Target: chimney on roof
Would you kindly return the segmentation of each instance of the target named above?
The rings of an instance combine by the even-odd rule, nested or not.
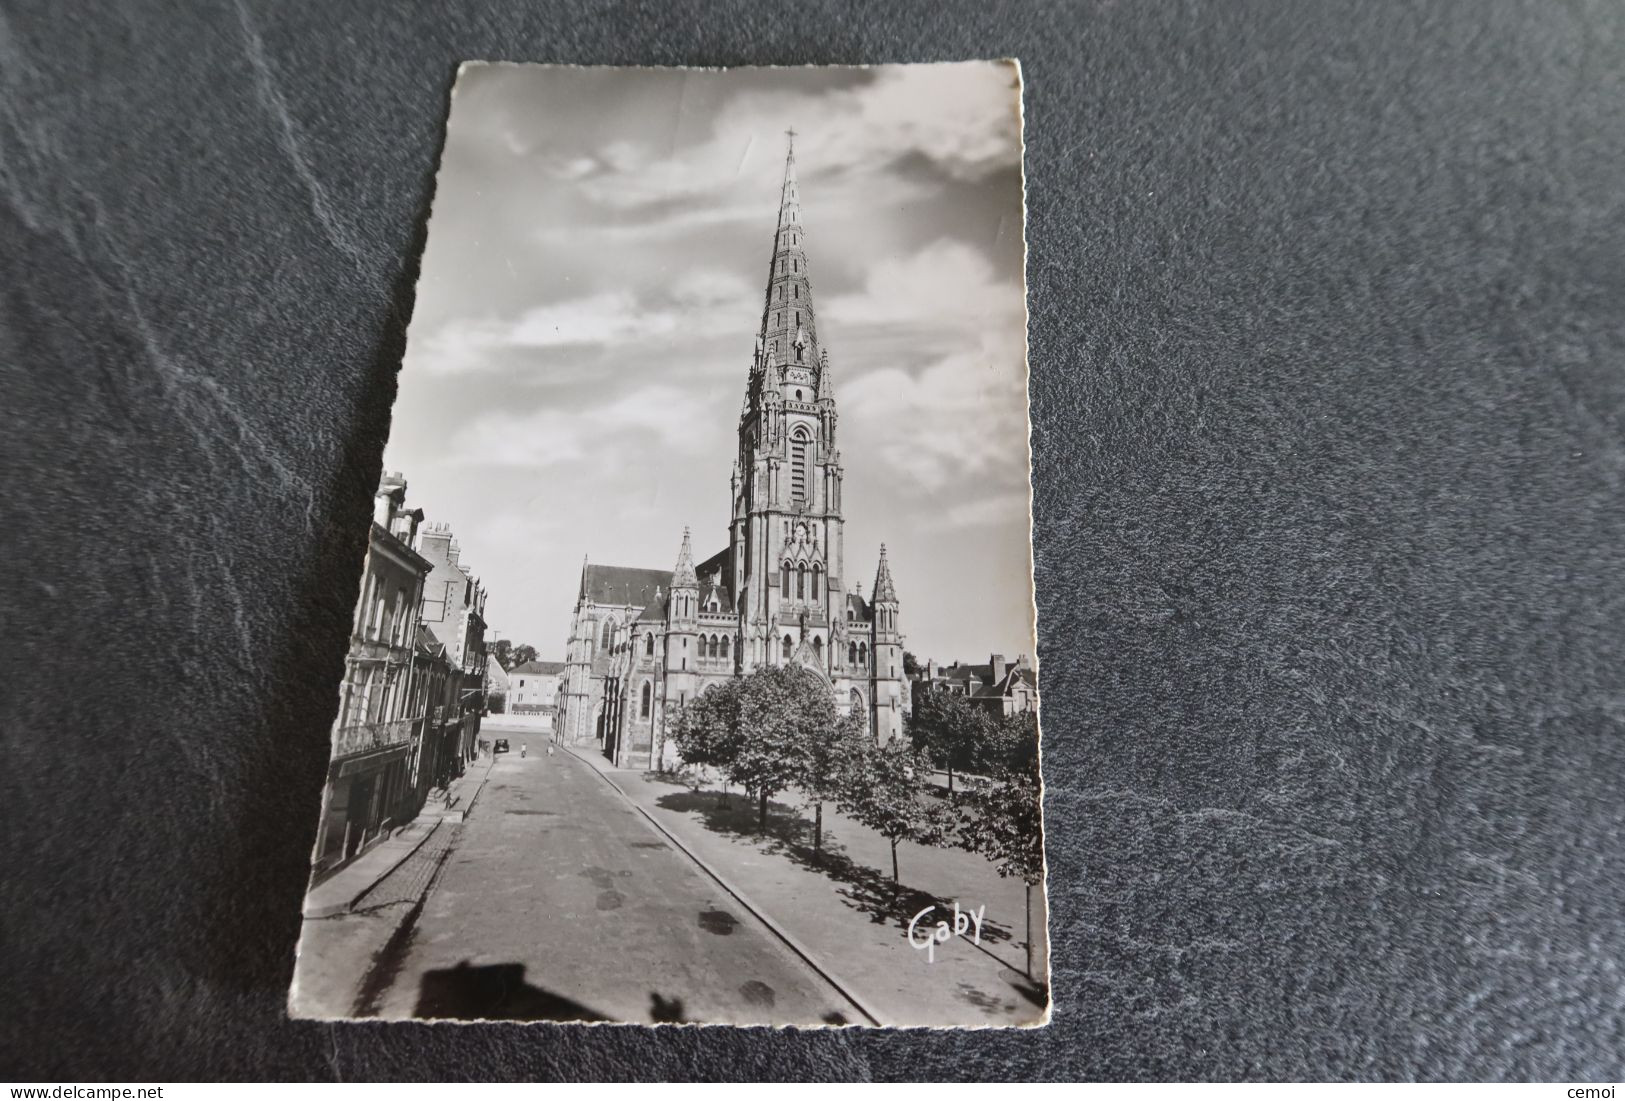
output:
[[[444,521],[428,524],[421,534],[419,551],[424,557],[438,563],[444,563],[450,560],[451,533]]]
[[[933,681],[937,679],[940,671],[939,666],[935,659],[931,657],[926,664],[926,674],[928,679]]]
[[[1003,681],[1008,671],[1006,660],[1003,654],[991,654],[990,661],[992,684],[996,685]]]
[[[384,471],[374,497],[373,516],[374,521],[387,530],[393,531],[395,513],[404,503],[406,488],[406,481],[403,475],[398,472]]]

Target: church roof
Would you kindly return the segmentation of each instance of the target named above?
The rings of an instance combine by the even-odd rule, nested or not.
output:
[[[580,596],[596,604],[624,606],[646,606],[656,598],[657,591],[669,590],[672,580],[672,571],[664,570],[602,565],[588,563],[583,568]]]
[[[662,596],[656,598],[645,607],[637,618],[637,622],[664,622],[666,615],[665,608],[666,598]]]
[[[847,593],[847,606],[854,614],[857,619],[867,621],[871,618],[869,606],[862,596],[855,593]]]

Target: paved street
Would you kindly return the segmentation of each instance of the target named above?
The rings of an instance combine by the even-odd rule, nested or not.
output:
[[[852,1006],[657,831],[591,768],[562,750],[548,757],[542,732],[509,733],[492,729],[492,737],[508,736],[514,751],[498,760],[409,936],[398,937],[374,967],[372,1002],[382,1018],[413,1017],[779,1023],[862,1020]],[[529,742],[530,755],[519,758],[520,743]]]

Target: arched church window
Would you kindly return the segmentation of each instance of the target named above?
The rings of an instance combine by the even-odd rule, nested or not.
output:
[[[721,640],[721,656],[727,659],[730,655],[730,641],[729,636],[723,636]]]
[[[794,311],[794,323],[799,328],[801,321],[800,311],[798,309]]]
[[[815,600],[819,599],[819,590],[820,568],[817,564],[813,564],[811,574],[811,599]]]
[[[646,681],[642,687],[641,695],[640,718],[648,718],[650,714],[652,698],[652,692],[651,685]]]
[[[781,574],[782,584],[782,597],[787,600],[791,597],[791,589],[793,568],[790,562],[784,562]]]
[[[823,647],[821,638],[815,637],[812,643],[814,654],[820,665],[822,664],[823,652]]]
[[[613,621],[610,619],[604,619],[602,626],[600,640],[600,647],[608,648],[611,644],[613,636]]]
[[[714,635],[709,638],[708,656],[712,658],[716,658],[720,656],[720,641],[718,637]]]
[[[848,655],[848,664],[855,666],[857,662],[857,642],[849,642]]]
[[[793,643],[790,635],[786,634],[783,638],[782,643],[782,655],[784,659],[788,660],[792,654]]]
[[[800,343],[795,344],[795,358],[797,363],[802,363],[804,360],[804,346]],[[797,397],[799,401],[801,397],[801,391],[797,390]]]
[[[790,447],[792,496],[796,501],[808,501],[808,488],[810,484],[810,471],[809,466],[811,439],[804,425],[797,427],[791,439]]]
[[[798,567],[796,573],[797,578],[796,591],[797,599],[805,599],[806,595],[806,569],[804,565]]]
[[[859,642],[859,663],[867,670],[869,655],[867,644]]]
[[[645,656],[653,656],[654,652],[654,635],[652,633],[645,635]]]

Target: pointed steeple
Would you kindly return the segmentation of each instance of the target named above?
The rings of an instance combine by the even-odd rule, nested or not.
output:
[[[765,353],[771,353],[779,366],[787,373],[802,368],[810,375],[821,362],[801,217],[792,130],[785,165],[773,252],[771,258],[759,338]]]
[[[672,579],[672,585],[674,589],[681,587],[698,587],[698,580],[693,562],[690,532],[686,526],[679,555]]]
[[[873,603],[879,603],[885,602],[898,603],[889,566],[885,544],[880,546],[880,555],[873,593]]]
[[[819,365],[818,401],[822,403],[830,403],[834,402],[832,379],[827,351],[821,351]]]

